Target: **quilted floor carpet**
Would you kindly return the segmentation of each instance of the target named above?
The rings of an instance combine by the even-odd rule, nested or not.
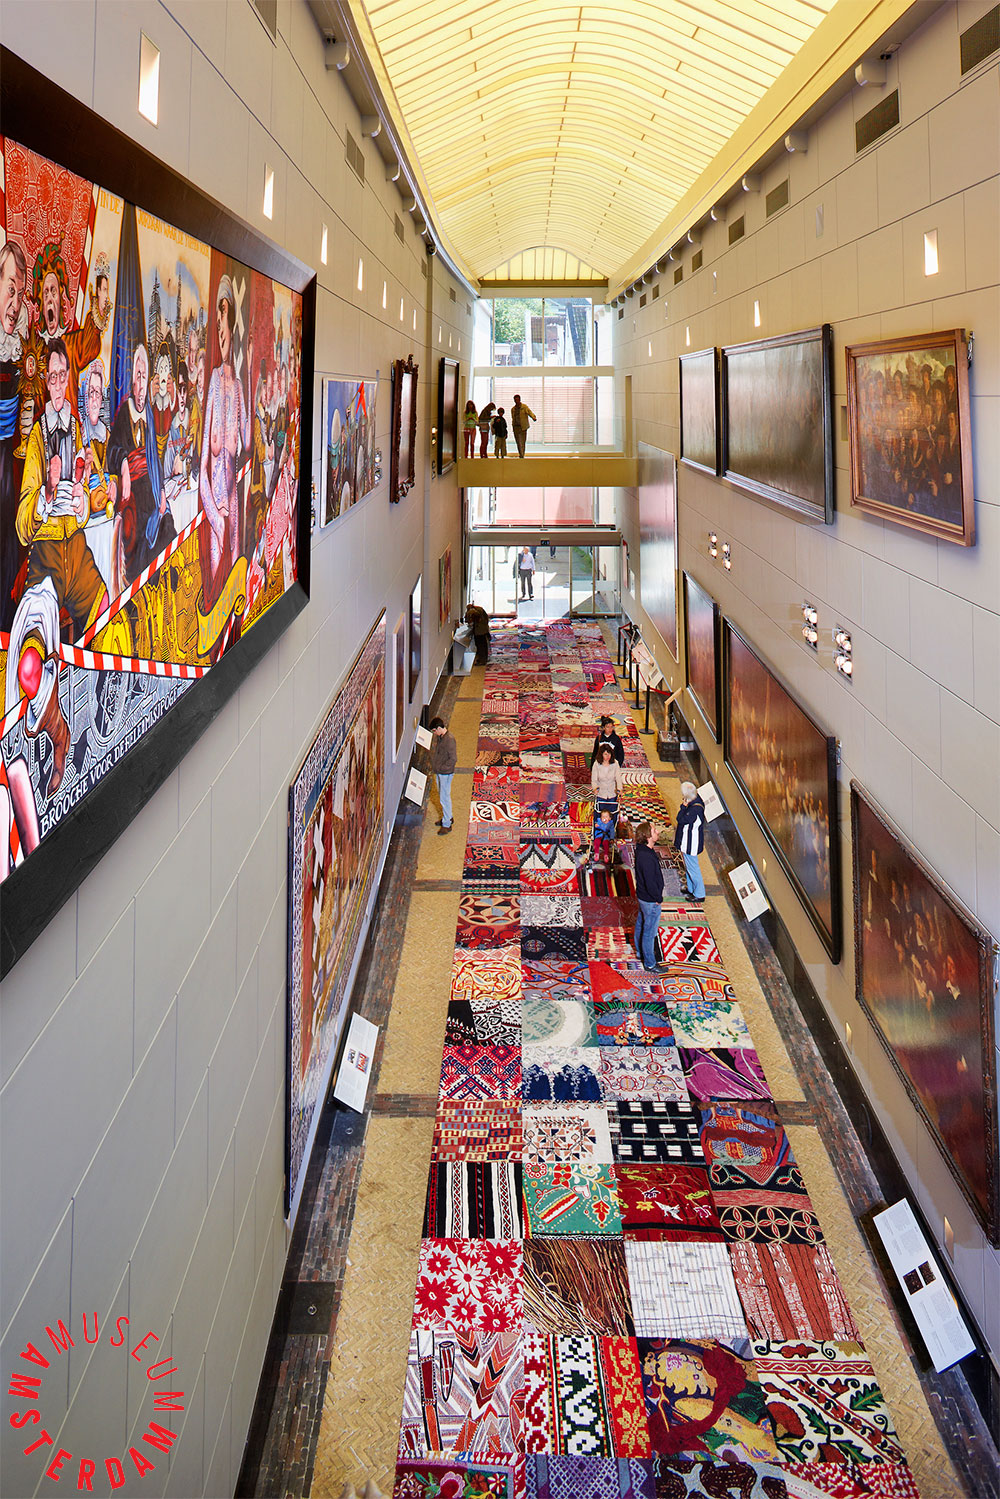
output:
[[[645,973],[632,945],[636,906],[628,841],[610,869],[591,868],[589,755],[599,717],[611,713],[626,744],[623,817],[669,822],[598,626],[561,621],[550,625],[498,627],[486,681],[401,1425],[394,1499],[850,1499],[855,1496],[916,1499],[917,1492],[732,987],[703,914],[683,903],[676,856],[664,847],[665,902],[659,935],[661,972]]]

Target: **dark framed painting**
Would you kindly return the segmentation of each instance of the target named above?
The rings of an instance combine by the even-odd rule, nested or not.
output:
[[[994,1246],[1000,1244],[996,1056],[993,1017],[993,940],[989,933],[964,909],[857,782],[851,783],[856,995],[952,1173]]]
[[[452,468],[457,455],[458,434],[459,362],[442,356],[439,366],[437,440],[437,471],[440,476]]]
[[[392,658],[393,682],[393,761],[398,757],[404,733],[407,698],[406,617],[401,615],[393,634],[393,654]]]
[[[5,291],[0,386],[0,664],[4,694],[0,739],[0,971],[6,974],[150,798],[309,599],[311,476],[299,455],[311,453],[315,288],[314,272],[270,243],[5,48],[0,53],[0,107],[4,121],[1,262]]]
[[[716,740],[719,736],[720,717],[719,702],[721,679],[719,667],[721,616],[718,604],[688,572],[683,573],[687,674],[689,691]]]
[[[842,948],[841,892],[837,784],[837,741],[811,717],[729,620],[723,622],[724,700],[724,757],[763,833],[774,850],[833,962],[839,962]]]
[[[390,502],[399,503],[414,486],[417,415],[416,393],[418,370],[410,354],[406,360],[398,359],[392,364],[392,407],[390,481]]]
[[[960,545],[971,546],[975,541],[972,444],[967,341],[964,329],[849,346],[846,351],[852,507]]]
[[[289,878],[286,1163],[286,1214],[294,1216],[349,1001],[354,972],[361,952],[364,919],[383,847],[385,747],[385,669],[386,621],[382,612],[359,651],[289,789]]]
[[[832,332],[829,324],[817,328],[722,348],[721,357],[722,470],[726,479],[757,498],[817,522],[834,523],[834,466],[832,404]]]
[[[409,597],[408,615],[409,666],[408,689],[408,698],[411,704],[420,681],[422,662],[422,574],[418,579]]]
[[[451,616],[452,586],[452,564],[451,547],[449,543],[439,560],[439,629],[445,629],[449,627]]]
[[[323,527],[338,519],[375,489],[381,477],[380,464],[375,444],[376,422],[377,379],[335,379],[323,382],[323,486],[320,523]]]
[[[719,350],[715,347],[679,356],[680,443],[680,461],[691,467],[713,474],[719,473]]]
[[[639,577],[640,601],[650,621],[674,658],[678,659],[677,594],[677,463],[673,454],[639,441],[638,448],[638,504],[640,539]]]

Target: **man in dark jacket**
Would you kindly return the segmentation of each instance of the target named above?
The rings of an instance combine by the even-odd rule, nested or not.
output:
[[[607,715],[601,718],[600,731],[595,738],[591,759],[592,766],[598,759],[604,745],[610,746],[614,757],[620,766],[624,766],[625,758],[624,745],[614,726],[615,720]]]
[[[676,821],[675,846],[683,855],[686,874],[687,893],[695,904],[703,903],[705,896],[705,888],[699,864],[699,856],[704,847],[705,806],[693,782],[684,782],[681,787],[681,804]]]
[[[439,716],[431,721],[430,729],[434,742],[431,749],[431,768],[436,777],[442,815],[438,822],[439,836],[449,833],[453,824],[452,801],[452,782],[457,762],[457,742]]]
[[[655,945],[664,886],[662,868],[654,846],[660,830],[656,824],[644,821],[636,828],[635,877],[638,913],[634,937],[636,951],[646,971],[656,971],[658,967]]]
[[[471,626],[475,643],[477,664],[487,664],[489,659],[489,648],[491,636],[489,616],[485,610],[480,606],[470,603],[467,607],[465,615],[465,622]]]

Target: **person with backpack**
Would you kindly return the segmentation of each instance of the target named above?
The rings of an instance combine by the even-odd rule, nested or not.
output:
[[[695,785],[687,780],[681,787],[681,804],[677,818],[674,845],[683,855],[686,875],[687,893],[695,905],[701,905],[705,897],[705,889],[699,863],[699,856],[704,849],[705,805]]]
[[[507,445],[508,427],[504,413],[504,408],[497,408],[497,412],[492,421],[492,431],[494,439],[494,457],[505,458],[507,454]]]

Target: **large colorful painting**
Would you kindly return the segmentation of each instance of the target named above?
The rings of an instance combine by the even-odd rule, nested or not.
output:
[[[840,960],[842,935],[835,737],[824,732],[792,696],[728,619],[724,626],[725,759],[745,795],[752,812],[779,859],[834,963]]]
[[[964,330],[956,330],[851,346],[846,349],[852,507],[968,547],[975,542],[972,451],[967,342]]]
[[[374,489],[381,478],[375,443],[377,380],[332,379],[324,381],[323,404],[323,430],[324,436],[322,514],[321,524],[325,526],[345,513]]]
[[[438,433],[437,456],[438,474],[445,474],[453,465],[457,455],[458,439],[458,415],[459,365],[457,361],[442,357],[439,366],[438,405]]]
[[[382,614],[363,645],[291,787],[289,799],[289,866],[288,1089],[286,1211],[294,1212],[345,1015],[368,902],[379,865],[383,836],[385,729],[384,717],[386,624]]]
[[[832,340],[830,324],[819,328],[722,348],[722,469],[725,477],[746,491],[777,506],[829,524],[834,522],[834,481],[831,360]]]
[[[715,347],[679,356],[680,419],[680,459],[687,465],[715,475],[719,470],[718,437],[718,351]]]
[[[963,910],[857,783],[851,782],[853,844],[856,993],[912,1099],[928,1125],[948,1165],[994,1245],[1000,1243],[1000,1201],[998,1197],[996,1063],[993,1023],[993,938]]]
[[[691,575],[684,572],[687,678],[689,690],[714,737],[718,740],[719,724],[719,697],[720,675],[718,668],[720,638],[720,614],[718,604]]]
[[[678,638],[676,605],[677,529],[676,459],[673,454],[639,441],[638,448],[638,505],[640,536],[640,562],[639,575],[640,601],[649,619],[676,660],[678,656]]]
[[[310,273],[236,222],[90,112],[4,51],[4,116],[23,138],[2,140],[0,283],[0,678],[4,692],[0,739],[0,881],[5,879],[2,959],[5,972],[149,797],[305,599],[309,500],[300,503],[300,453],[307,442],[312,378],[312,300],[302,302]],[[229,666],[210,693],[200,683],[239,643],[240,670]],[[132,199],[116,189],[136,185]]]
[[[452,567],[451,548],[449,544],[439,560],[439,628],[443,630],[449,627],[451,616],[452,588]]]

